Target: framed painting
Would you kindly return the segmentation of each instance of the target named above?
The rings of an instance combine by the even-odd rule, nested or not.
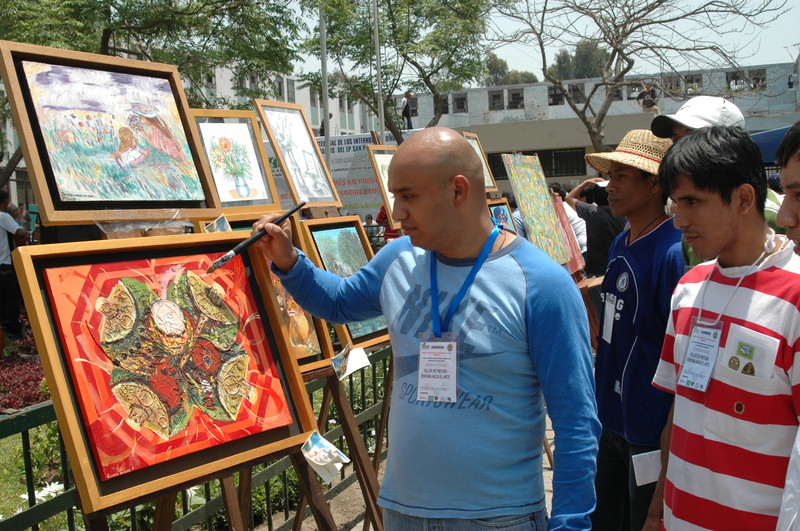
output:
[[[560,227],[541,165],[537,156],[526,156],[519,154],[503,154],[502,158],[506,167],[512,189],[523,218],[523,222],[529,241],[546,252],[553,259],[560,264],[566,264],[570,259],[568,247]]]
[[[13,118],[44,225],[88,224],[98,221],[112,221],[171,218],[177,216],[190,219],[212,218],[219,214],[219,203],[204,156],[200,152],[196,128],[188,107],[178,72],[174,66],[1,41],[0,49],[3,78],[11,106]]]
[[[255,269],[270,302],[267,308],[278,340],[283,348],[297,361],[300,371],[304,373],[329,365],[335,353],[328,330],[327,322],[313,316],[299,305],[285,288],[280,279],[272,272],[269,260],[261,259],[256,265]],[[302,234],[296,214],[290,218],[295,247],[302,248]]]
[[[497,223],[509,228],[516,232],[517,230],[516,224],[513,218],[509,203],[506,198],[499,198],[487,200],[488,207],[493,218]]]
[[[389,191],[388,184],[388,173],[389,165],[394,154],[398,146],[384,145],[367,145],[367,146],[373,170],[383,199],[383,203],[386,209],[387,219],[391,228],[396,230],[401,228],[399,222],[395,221],[392,215],[394,203],[394,195]]]
[[[560,230],[567,245],[569,256],[569,260],[566,264],[567,270],[572,274],[585,268],[585,263],[576,235],[573,229],[566,212],[563,201],[557,194],[551,194],[551,199],[554,211],[557,216]]]
[[[254,271],[262,260],[260,255],[241,254],[212,274],[205,275],[206,267],[248,236],[243,233],[228,232],[132,239],[22,247],[14,257],[36,341],[84,511],[107,511],[196,483],[205,478],[223,475],[270,455],[296,449],[316,425],[295,358],[278,347],[264,308],[265,292]]]
[[[302,249],[316,265],[343,277],[349,276],[368,263],[373,254],[365,231],[358,216],[341,216],[343,217],[303,220],[299,223]],[[381,316],[364,321],[342,325],[334,325],[342,345],[351,344],[353,348],[368,347],[387,341],[389,337],[385,318]]]
[[[282,174],[290,190],[294,204],[306,201],[309,207],[333,207],[338,208],[342,205],[331,176],[320,151],[304,109],[301,105],[265,100],[255,99],[254,104],[278,163]]]
[[[496,182],[489,166],[488,161],[477,134],[468,132],[462,132],[463,136],[464,136],[480,159],[483,165],[484,183],[486,192],[499,191]]]
[[[281,209],[281,207],[255,111],[232,110],[191,109],[198,131],[206,162],[210,169],[223,212],[227,214],[248,214],[252,216]]]

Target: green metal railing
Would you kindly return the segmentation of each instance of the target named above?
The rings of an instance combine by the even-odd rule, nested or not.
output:
[[[71,531],[84,528],[79,511],[77,491],[70,481],[70,471],[63,442],[59,436],[60,457],[59,464],[65,491],[43,502],[36,502],[37,480],[34,475],[31,453],[31,430],[57,422],[52,402],[48,401],[25,409],[12,415],[0,416],[0,440],[19,436],[24,467],[24,481],[28,508],[0,521],[0,531],[18,531],[28,528],[39,531],[39,523],[65,512],[67,529]],[[365,444],[369,448],[374,447],[374,439],[382,407],[384,383],[390,361],[391,348],[385,347],[369,354],[371,365],[349,376],[344,384]],[[275,529],[272,522],[273,506],[282,506],[283,522],[278,530],[290,530],[295,519],[291,515],[294,508],[290,502],[288,473],[291,466],[290,458],[286,457],[269,464],[252,476],[252,492],[261,488],[265,489],[268,516],[264,522],[270,530]],[[213,529],[213,516],[224,509],[221,495],[213,497],[211,484],[207,483],[202,486],[205,503],[196,508],[190,509],[187,492],[181,491],[175,513],[180,515],[173,524],[173,530],[186,530],[200,526]],[[357,480],[351,466],[343,470],[340,482],[325,493],[329,501]],[[326,381],[322,379],[307,383],[306,388],[317,415]],[[336,424],[337,414],[333,411],[330,417],[336,426],[324,433],[326,438],[347,452],[342,428]],[[269,486],[274,479],[282,484],[282,499],[275,500]],[[137,531],[137,508],[131,507],[129,530]],[[251,509],[249,520],[252,529],[255,517]]]

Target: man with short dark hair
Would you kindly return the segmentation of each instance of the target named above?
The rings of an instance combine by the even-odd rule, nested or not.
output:
[[[406,235],[384,246],[365,267],[345,279],[315,268],[305,256],[291,246],[290,225],[273,226],[274,214],[262,216],[252,230],[266,229],[267,235],[258,244],[289,292],[307,311],[333,322],[352,322],[385,314],[393,352],[394,380],[389,426],[389,454],[379,499],[387,531],[497,528],[510,530],[589,529],[594,500],[593,480],[599,426],[593,394],[592,367],[586,312],[576,287],[566,271],[529,242],[493,224],[486,202],[482,163],[463,136],[449,128],[425,128],[400,144],[389,166],[388,186],[395,198],[392,214]],[[552,514],[547,523],[541,445],[545,427],[544,400],[556,435]]]
[[[797,360],[800,331],[800,257],[794,254],[794,244],[768,227],[763,214],[767,188],[759,149],[742,128],[713,126],[696,131],[675,143],[661,163],[659,175],[661,184],[673,201],[674,223],[700,258],[714,260],[694,267],[680,281],[672,298],[670,319],[654,385],[675,395],[672,413],[662,438],[662,452],[669,450],[668,464],[659,480],[664,493],[663,524],[666,529],[708,528],[746,530],[776,529],[782,491],[800,414],[800,364]],[[658,527],[657,511],[653,511],[648,529]]]
[[[637,96],[636,100],[644,112],[651,112],[658,116],[660,111],[657,105],[658,97],[656,90],[648,82],[645,86],[644,90],[640,91]]]
[[[22,331],[19,316],[23,303],[18,280],[11,259],[11,250],[13,250],[13,241],[14,237],[25,238],[29,237],[29,232],[20,226],[14,218],[6,212],[10,202],[10,196],[7,190],[0,190],[0,226],[3,230],[0,236],[0,322],[5,333],[13,338],[21,336]]]

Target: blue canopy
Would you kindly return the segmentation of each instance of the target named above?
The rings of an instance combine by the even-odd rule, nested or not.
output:
[[[790,126],[783,127],[752,134],[751,137],[758,146],[761,152],[763,164],[775,164],[776,153],[778,146],[784,137]]]

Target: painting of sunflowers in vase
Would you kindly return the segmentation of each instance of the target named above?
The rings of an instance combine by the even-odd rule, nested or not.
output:
[[[242,258],[237,256],[220,273],[208,279],[203,273],[217,255],[193,255],[49,268],[44,275],[75,394],[100,478],[104,480],[244,437],[291,424],[293,419],[275,362],[274,342],[262,323]]]
[[[253,134],[250,123],[235,123],[231,122],[221,123],[199,122],[198,126],[200,131],[204,148],[207,155],[219,196],[223,206],[237,206],[254,201],[263,202],[272,202],[270,194],[265,182],[263,165],[259,163],[253,141]]]

